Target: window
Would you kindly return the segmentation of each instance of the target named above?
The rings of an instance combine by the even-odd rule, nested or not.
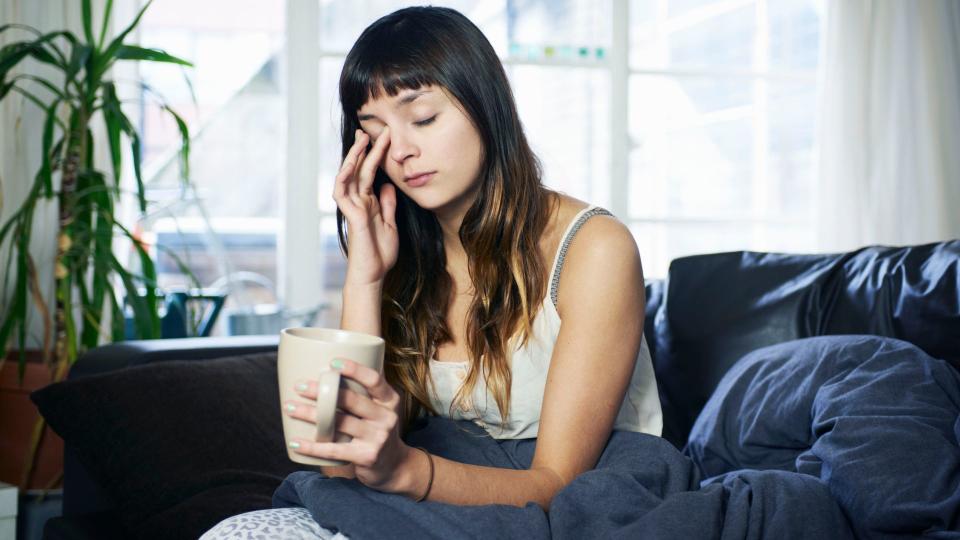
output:
[[[527,135],[544,165],[546,185],[609,209],[629,225],[637,240],[647,277],[665,277],[670,260],[682,255],[740,249],[798,251],[813,250],[813,146],[816,70],[819,51],[821,0],[510,0],[487,2],[466,1],[437,3],[458,9],[481,28],[505,62]],[[345,54],[363,28],[380,16],[404,6],[404,1],[321,2],[319,17],[320,124],[319,209],[324,245],[333,245],[325,237],[335,234],[332,182],[339,164],[339,110],[336,84]],[[326,290],[334,296],[339,282],[327,281]],[[343,276],[343,267],[327,275]]]
[[[481,28],[505,63],[528,138],[543,163],[546,185],[611,210],[630,227],[638,242],[647,278],[665,277],[670,260],[682,255],[729,250],[804,251],[813,250],[813,125],[822,0],[461,0],[437,2],[461,11]],[[317,298],[331,306],[316,324],[337,325],[345,264],[337,245],[332,184],[340,159],[337,83],[344,56],[362,30],[375,19],[409,3],[395,0],[333,1],[209,2],[200,7],[181,0],[166,0],[151,7],[155,18],[144,20],[143,43],[179,52],[197,62],[195,86],[200,103],[191,120],[195,122],[194,177],[226,252],[237,256],[213,258],[206,263],[211,279],[223,275],[225,259],[237,270],[253,270],[277,282],[287,299]],[[174,183],[173,126],[161,126],[145,111],[148,159]],[[193,110],[178,69],[163,74],[145,73],[151,83],[175,98],[178,110]],[[171,234],[172,221],[158,221],[159,234],[171,244],[200,242],[202,218],[186,210],[179,223],[196,223],[193,237]],[[284,243],[317,244],[317,250],[282,248]],[[313,178],[316,185],[303,192],[304,180]],[[177,13],[192,12],[189,23]]]
[[[649,275],[664,276],[670,260],[685,254],[744,249],[767,251],[811,251],[814,247],[813,222],[813,145],[815,98],[815,73],[819,50],[820,17],[817,3],[811,0],[650,1],[631,2],[630,22],[629,185],[629,219]]]
[[[286,101],[281,76],[285,30],[283,0],[208,0],[200,3],[183,0],[167,0],[152,3],[138,26],[140,45],[164,49],[193,63],[194,69],[165,64],[141,63],[140,76],[147,86],[141,89],[137,119],[142,129],[143,169],[150,199],[157,202],[150,216],[139,225],[158,263],[158,277],[161,287],[192,286],[174,256],[188,265],[202,287],[224,283],[224,276],[248,275],[244,283],[235,283],[213,334],[225,334],[225,313],[240,306],[276,301],[276,293],[268,284],[277,282],[276,244],[281,180],[284,176]],[[191,134],[191,179],[196,190],[181,190],[178,156],[180,137],[176,124],[161,110],[159,95],[188,122]],[[252,283],[249,273],[264,278]]]

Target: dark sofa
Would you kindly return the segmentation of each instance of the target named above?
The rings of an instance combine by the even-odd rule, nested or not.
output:
[[[47,522],[45,539],[152,537],[159,538],[194,537],[226,516],[269,506],[272,491],[293,467],[283,452],[275,378],[276,336],[126,342],[103,346],[88,353],[72,368],[68,381],[35,392],[32,399],[66,443],[63,516]],[[653,357],[664,415],[664,438],[682,449],[698,415],[729,368],[747,353],[766,346],[812,336],[847,334],[869,334],[902,339],[960,370],[960,240],[912,247],[871,247],[844,254],[806,255],[736,252],[684,257],[672,262],[666,281],[648,281],[645,334]]]

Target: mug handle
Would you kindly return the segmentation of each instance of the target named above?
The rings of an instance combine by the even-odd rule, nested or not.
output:
[[[337,402],[342,374],[337,370],[330,369],[320,373],[317,390],[317,406],[316,429],[315,442],[333,442],[335,434]]]

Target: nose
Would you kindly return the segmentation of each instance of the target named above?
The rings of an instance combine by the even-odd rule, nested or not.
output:
[[[396,162],[401,163],[409,157],[419,155],[419,148],[406,131],[402,129],[393,129],[391,126],[390,135],[390,143],[389,156]]]

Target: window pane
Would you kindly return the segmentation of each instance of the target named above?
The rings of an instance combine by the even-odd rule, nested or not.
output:
[[[508,38],[511,45],[515,47],[513,52],[520,53],[527,48],[537,49],[549,47],[550,51],[544,50],[546,56],[574,56],[581,46],[590,49],[610,47],[612,28],[612,2],[608,0],[599,2],[590,0],[552,0],[512,1],[508,0],[505,5],[509,12]]]
[[[666,276],[670,261],[677,257],[694,254],[739,250],[748,248],[750,244],[751,228],[750,224],[716,223],[671,223],[667,224],[655,223],[631,223],[630,228],[638,244],[645,277],[654,278],[662,278]]]
[[[634,222],[629,225],[638,245],[646,278],[666,278],[670,261],[679,257],[690,255],[742,250],[793,253],[808,253],[812,251],[814,243],[812,228],[803,225],[752,223],[694,222],[680,223],[652,223]]]
[[[401,8],[409,6],[409,2],[398,0],[367,0],[359,1],[325,0],[321,2],[320,45],[324,51],[340,52],[345,54],[351,47],[364,29],[379,18]],[[444,0],[430,3],[433,5],[453,8],[465,15],[482,30],[499,54],[504,55],[507,49],[506,38],[505,0],[482,1],[478,0]]]
[[[141,46],[160,48],[194,63],[194,68],[184,68],[171,64],[142,61],[139,66],[141,78],[151,87],[157,90],[188,124],[194,136],[233,99],[254,80],[274,85],[277,79],[273,71],[276,58],[282,48],[284,29],[284,0],[253,1],[211,0],[199,4],[186,0],[166,0],[150,5],[138,27]],[[162,165],[156,160],[168,160],[179,141],[179,133],[175,122],[161,109],[153,93],[144,92],[141,122],[143,130],[143,163],[145,170]],[[251,126],[240,132],[259,133],[257,127]],[[261,88],[268,93],[276,94],[280,90]],[[192,103],[191,87],[196,96],[197,104]],[[202,159],[205,153],[197,152],[196,158]],[[232,17],[224,18],[223,12],[230,12]],[[185,82],[185,75],[190,77],[191,85]],[[248,121],[258,120],[247,116]]]
[[[630,88],[630,135],[636,146],[630,156],[630,217],[736,217],[750,214],[753,171],[753,107],[749,99],[753,91],[750,80],[727,79],[718,84],[712,79],[647,76],[633,76]],[[710,88],[721,88],[724,92],[711,93]]]
[[[191,136],[191,181],[197,193],[180,190],[177,150],[181,139],[176,123],[161,109],[153,93],[143,91],[141,113],[144,175],[149,199],[156,202],[147,218],[136,224],[153,248],[161,288],[194,285],[178,264],[177,257],[188,267],[202,287],[226,286],[225,275],[235,275],[224,309],[212,333],[222,336],[226,331],[225,320],[232,309],[276,302],[276,235],[279,210],[279,187],[285,170],[286,110],[284,83],[280,66],[283,55],[285,4],[283,0],[211,0],[199,3],[182,0],[166,0],[152,4],[138,27],[142,46],[159,48],[193,62],[194,68],[147,62],[139,64],[142,79],[163,95],[169,105],[188,123]],[[238,271],[257,276],[260,285],[236,282]],[[126,253],[121,255],[137,268],[136,253]]]
[[[814,124],[812,111],[816,109],[816,90],[812,84],[801,82],[772,82],[768,85],[769,93],[769,102],[767,106],[769,121],[769,143],[767,163],[770,214],[780,216],[787,220],[813,223],[813,192],[815,179],[814,162]]]
[[[551,67],[515,66],[508,70],[524,129],[530,143],[543,165],[545,185],[581,199],[604,205],[608,204],[607,180],[610,176],[609,145],[609,102],[595,97],[609,94],[609,79],[605,71],[588,69],[560,69]]]
[[[667,1],[668,10],[657,11],[654,0],[644,0],[631,6],[630,20],[631,44],[631,66],[639,68],[723,68],[746,69],[752,67],[755,54],[754,50],[757,34],[756,7],[751,3],[746,5],[727,2],[697,2],[697,9],[693,9],[692,2],[679,3],[675,1]]]
[[[819,38],[822,10],[822,0],[773,0],[750,2],[732,2],[725,0],[637,0],[630,3],[630,61],[633,68],[731,69],[776,70],[815,70],[819,52]]]
[[[791,69],[815,70],[818,63],[820,30],[823,6],[822,1],[802,0],[777,0],[767,4],[770,40],[769,59],[771,67]]]
[[[630,156],[630,212],[631,217],[757,219],[776,221],[809,222],[812,218],[813,118],[811,112],[815,106],[815,87],[806,81],[782,82],[759,79],[721,79],[718,87],[728,90],[727,95],[709,92],[715,79],[689,77],[633,76],[631,83],[630,131],[635,147]]]

